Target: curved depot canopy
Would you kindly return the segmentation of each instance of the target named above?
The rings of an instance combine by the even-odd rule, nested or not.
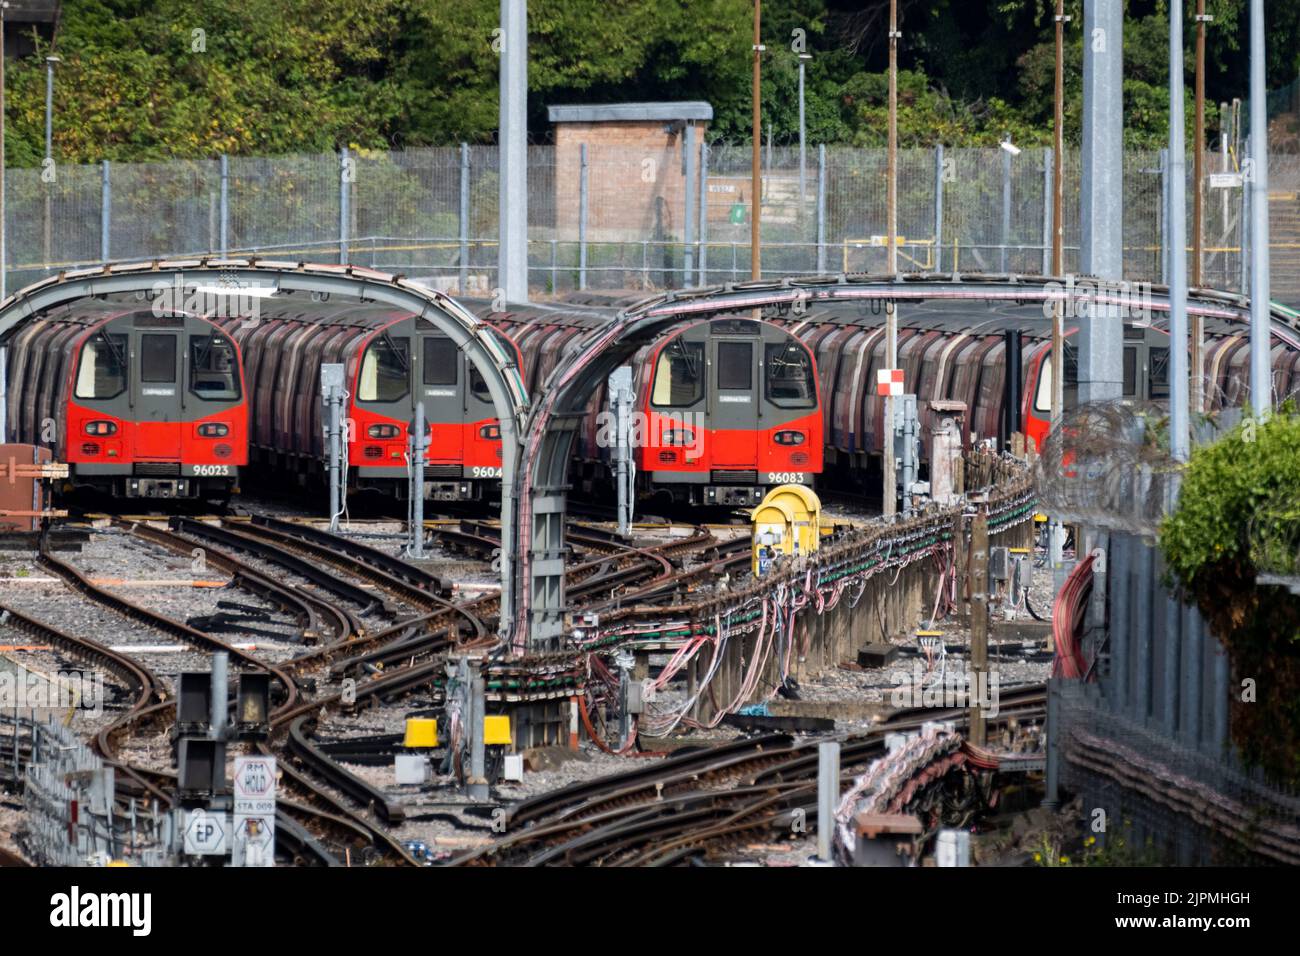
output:
[[[227,316],[245,315],[255,322],[259,297],[301,291],[324,297],[352,298],[394,306],[432,324],[465,352],[486,383],[500,421],[503,447],[502,523],[502,623],[507,629],[512,618],[514,571],[513,527],[515,475],[519,459],[519,440],[525,426],[529,409],[528,394],[514,356],[504,351],[488,326],[446,295],[403,277],[356,266],[248,259],[195,258],[119,264],[60,273],[20,289],[0,303],[0,343],[6,340],[17,325],[59,306],[83,298],[127,293],[173,297],[170,308],[188,308],[187,301],[200,301]]]

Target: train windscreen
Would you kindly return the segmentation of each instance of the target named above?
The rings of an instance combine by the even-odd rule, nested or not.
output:
[[[125,390],[127,377],[126,362],[127,336],[100,331],[83,346],[80,360],[74,397],[85,399],[110,399]]]
[[[653,404],[660,407],[683,407],[694,405],[703,396],[703,343],[687,343],[678,338],[663,349],[656,365],[652,396]]]
[[[190,391],[202,399],[231,401],[240,399],[240,383],[235,349],[233,343],[222,335],[195,335],[190,337]]]
[[[393,338],[385,333],[369,345],[364,356],[360,373],[357,398],[361,401],[380,402],[392,402],[402,400],[409,392],[409,339],[405,337]]]
[[[787,408],[810,408],[816,404],[816,395],[811,357],[807,351],[799,345],[787,342],[767,344],[765,359],[766,399],[774,405]]]

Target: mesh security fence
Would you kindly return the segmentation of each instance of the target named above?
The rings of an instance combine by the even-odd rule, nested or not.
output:
[[[435,280],[448,289],[478,292],[495,287],[500,169],[495,146],[456,146],[397,151],[132,164],[107,164],[7,171],[5,285],[11,291],[52,272],[110,261],[224,253],[329,262],[348,261]],[[539,292],[593,289],[656,289],[744,280],[751,276],[750,237],[754,201],[749,144],[696,144],[690,156],[680,138],[664,147],[607,144],[530,146],[527,159],[530,285]],[[898,266],[901,270],[1039,274],[1051,271],[1053,161],[1050,149],[902,149],[898,156]],[[770,276],[884,270],[887,250],[887,156],[882,149],[810,146],[761,149],[761,273]],[[1165,157],[1158,151],[1130,151],[1124,158],[1124,278],[1160,283],[1168,272]],[[1243,225],[1252,213],[1236,173],[1235,153],[1205,155],[1203,285],[1236,292],[1243,285]],[[1269,216],[1273,299],[1300,306],[1300,154],[1278,151],[1270,162]],[[1081,160],[1073,148],[1063,158],[1064,272],[1079,272]],[[1193,203],[1189,161],[1188,217]]]

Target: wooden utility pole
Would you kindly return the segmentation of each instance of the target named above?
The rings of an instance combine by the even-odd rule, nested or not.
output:
[[[751,278],[755,280],[761,278],[761,260],[760,237],[762,176],[761,171],[761,55],[764,49],[761,43],[761,0],[754,0],[753,34],[752,122],[751,245]]]
[[[0,301],[7,296],[7,270],[5,188],[6,169],[4,141],[5,121],[5,84],[4,79],[5,71],[4,38],[5,14],[8,7],[8,2],[0,2]]]
[[[971,524],[970,587],[970,626],[971,640],[970,663],[970,742],[978,747],[986,743],[985,713],[981,705],[981,691],[988,688],[989,562],[988,516],[985,506],[981,505]]]
[[[1193,155],[1194,200],[1193,205],[1193,253],[1190,284],[1192,288],[1202,288],[1204,173],[1203,165],[1205,136],[1205,58],[1206,28],[1205,0],[1197,0],[1197,31],[1195,73],[1195,129]],[[1204,342],[1203,318],[1195,313],[1190,317],[1192,346],[1190,392],[1191,412],[1199,414],[1204,410]]]
[[[1052,229],[1051,272],[1058,280],[1063,274],[1063,243],[1064,229],[1063,216],[1064,130],[1064,26],[1067,21],[1064,11],[1064,0],[1056,0],[1055,15],[1055,57],[1054,90]],[[1054,304],[1052,321],[1050,418],[1052,432],[1059,434],[1059,427],[1063,416],[1064,390],[1064,303],[1058,299]],[[1048,528],[1048,550],[1049,566],[1054,569],[1060,568],[1062,561],[1063,531],[1058,521],[1052,521]]]
[[[890,275],[897,275],[897,44],[899,36],[897,25],[897,0],[891,0],[889,36],[889,80],[887,170],[887,233],[886,237],[887,271]],[[893,425],[895,402],[893,396],[887,395],[884,402],[885,426],[883,430],[883,515],[890,516],[896,513],[897,483]],[[891,298],[885,302],[886,332],[886,366],[891,370],[898,368],[897,318],[895,301]]]
[[[1055,25],[1054,133],[1052,267],[1053,275],[1058,278],[1063,275],[1063,223],[1064,83],[1063,79],[1064,41],[1064,0],[1056,0]],[[1051,418],[1053,429],[1058,425],[1063,414],[1064,378],[1064,358],[1063,303],[1058,300],[1054,310],[1052,337],[1052,389]]]

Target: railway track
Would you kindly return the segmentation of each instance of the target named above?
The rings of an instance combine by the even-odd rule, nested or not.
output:
[[[770,734],[691,752],[595,781],[586,781],[516,805],[506,813],[507,836],[488,846],[456,857],[450,865],[670,865],[721,852],[734,843],[771,830],[789,836],[793,811],[812,812],[816,802],[817,749],[813,742],[797,742],[788,736]],[[841,745],[842,786],[885,752],[885,735],[917,729],[927,721],[965,721],[966,710],[902,711],[867,733],[844,738]],[[1037,685],[1004,692],[1001,712],[991,727],[1045,719],[1045,688]]]
[[[170,807],[176,782],[174,773],[130,765],[118,757],[121,741],[167,721],[174,714],[174,705],[162,680],[126,653],[115,651],[91,639],[73,635],[12,609],[0,607],[4,622],[113,674],[135,696],[129,709],[103,728],[94,741],[96,751],[120,772],[119,789],[125,796],[155,799]],[[336,786],[341,768],[330,757],[309,746],[294,753],[302,769],[283,759],[279,764],[288,782],[306,801],[285,800],[277,819],[285,825],[285,847],[304,861],[337,866],[340,855],[326,844],[331,842],[346,858],[353,852],[385,858],[407,865],[415,863],[406,851],[387,831],[344,805],[312,777],[317,776]],[[78,569],[47,552],[40,553],[40,562],[83,597],[204,651],[222,651],[247,668],[269,671],[282,690],[271,716],[272,735],[295,730],[288,722],[309,711],[314,712],[325,702],[305,698],[292,674],[225,642],[112,593],[95,584]],[[154,544],[173,550],[185,540],[154,538]],[[262,743],[260,750],[274,755],[272,745]]]

